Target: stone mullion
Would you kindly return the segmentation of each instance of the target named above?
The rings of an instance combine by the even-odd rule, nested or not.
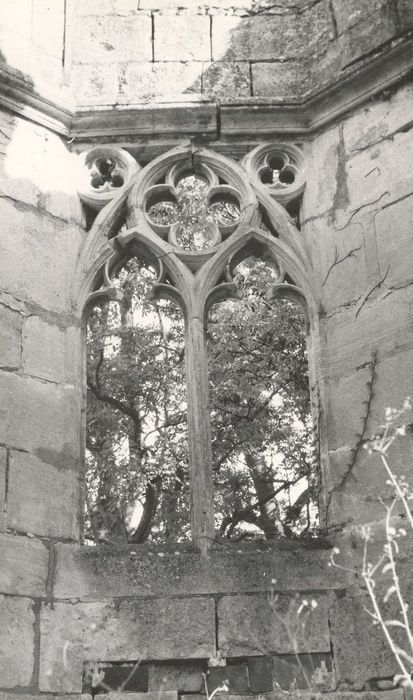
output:
[[[188,412],[189,467],[191,498],[191,523],[193,542],[204,553],[215,538],[213,496],[212,467],[211,426],[209,402],[208,368],[204,324],[204,311],[199,302],[187,316],[186,325],[186,369]]]

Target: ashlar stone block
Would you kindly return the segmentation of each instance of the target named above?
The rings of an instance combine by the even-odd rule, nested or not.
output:
[[[225,656],[247,656],[280,653],[327,652],[330,648],[330,641],[328,623],[329,595],[316,595],[307,597],[288,595],[280,595],[273,598],[261,595],[223,597],[218,603],[218,643],[221,653]]]
[[[80,243],[80,228],[68,226],[67,222],[53,219],[34,209],[15,204],[0,197],[0,217],[3,223],[2,235],[0,241],[0,275],[3,290],[21,299],[35,303],[47,309],[59,312],[72,312],[70,294]],[[20,251],[19,264],[16,266],[16,251]]]
[[[17,686],[26,686],[30,684],[33,672],[34,658],[34,622],[33,601],[29,599],[0,595],[0,676],[2,688],[13,688]]]
[[[327,3],[323,1],[298,15],[287,14],[283,15],[257,15],[252,17],[228,16],[213,16],[212,25],[212,37],[213,61],[226,61],[251,60],[260,61],[264,60],[294,58],[303,54],[303,50],[311,52],[316,45],[319,51],[333,38],[333,27]]]
[[[413,337],[409,307],[413,299],[413,290],[410,286],[399,290],[379,290],[364,300],[364,294],[355,306],[346,309],[322,320],[320,325],[321,331],[321,370],[324,377],[339,375],[353,374],[356,368],[371,363],[373,351],[377,349],[382,357],[391,355],[411,347]],[[392,401],[397,400],[398,405],[402,403],[408,390],[401,391],[401,382],[397,380],[397,396],[392,392]],[[366,295],[370,287],[366,285]]]
[[[9,369],[18,369],[21,363],[22,341],[22,316],[17,312],[0,303],[0,326],[2,330],[0,337],[0,366]]]
[[[337,25],[338,34],[341,34],[373,13],[381,10],[386,11],[390,14],[390,4],[385,0],[348,0],[344,3],[340,0],[333,0],[333,9]]]
[[[400,87],[388,100],[378,99],[351,114],[343,121],[343,133],[346,152],[350,155],[369,147],[373,146],[385,138],[408,127],[412,120],[413,110],[413,86],[409,83]]]
[[[51,381],[73,383],[79,380],[81,362],[80,347],[80,339],[81,333],[80,328],[69,327],[63,328],[55,325],[37,316],[30,316],[24,321],[23,344],[23,368],[26,374]]]
[[[40,695],[36,694],[23,694],[19,692],[18,695],[19,700],[38,700],[42,697],[42,700],[54,700],[56,696],[44,694]],[[92,696],[89,694],[73,694],[69,695],[60,695],[58,700],[92,700]],[[0,692],[0,700],[16,700],[16,693]]]
[[[46,583],[48,572],[48,562],[49,554],[47,548],[37,539],[7,534],[0,534],[0,592],[22,596],[43,597],[46,593]]]
[[[215,607],[213,598],[160,598],[153,600],[124,599],[117,605],[107,602],[57,604],[54,608],[44,607],[41,612],[41,650],[39,687],[43,692],[81,692],[83,662],[87,660],[133,660],[151,658],[162,659],[203,658],[212,656],[215,652]]]
[[[344,306],[362,297],[366,289],[366,255],[362,224],[358,222],[341,228],[334,226],[329,215],[321,217],[307,222],[304,227],[305,235],[312,258],[313,264],[319,287],[323,309],[327,313]]]
[[[11,447],[33,452],[40,459],[57,467],[72,468],[77,465],[79,446],[79,435],[80,397],[75,389],[67,385],[61,386],[28,377],[24,377],[8,372],[0,372],[0,442]]]
[[[72,45],[72,53],[71,58],[74,63],[109,64],[117,62],[139,61],[143,62],[152,60],[152,27],[150,15],[140,13],[130,16],[113,15],[85,16],[74,17],[71,26],[71,34],[77,38]]]
[[[169,61],[150,64],[128,63],[123,66],[120,74],[118,102],[127,104],[141,102],[147,103],[160,99],[165,102],[174,100],[179,94],[201,94],[201,86],[202,63],[192,61],[188,62],[174,62]]]
[[[76,539],[78,535],[78,521],[79,485],[77,472],[69,469],[59,469],[49,464],[44,463],[32,455],[25,453],[12,451],[10,458],[9,480],[7,513],[7,523],[10,528],[43,536],[70,539]]]
[[[355,593],[338,599],[332,609],[331,618],[331,628],[337,678],[339,683],[349,682],[361,686],[370,679],[391,677],[399,671],[398,665],[389,647],[379,626],[374,626],[371,619],[365,609],[371,609],[369,596]]]
[[[413,174],[411,168],[411,161],[413,157],[413,145],[411,135],[407,133],[398,133],[391,139],[385,140],[370,147],[355,153],[347,162],[347,183],[351,213],[361,206],[374,205],[376,210],[413,192]]]
[[[70,76],[71,85],[80,105],[85,106],[91,105],[96,106],[113,104],[117,101],[119,88],[119,65],[115,63],[106,64],[80,63],[72,65]],[[143,68],[146,68],[146,64],[141,64]]]
[[[306,74],[302,69],[302,64],[298,61],[276,61],[262,63],[258,62],[252,64],[252,88],[254,96],[265,97],[272,96],[278,100],[284,99],[289,102],[297,102],[304,93],[308,83]]]
[[[189,14],[185,15],[157,14],[154,18],[154,61],[211,61],[210,36],[210,18],[205,15],[197,15]]]
[[[3,532],[5,528],[5,506],[6,484],[6,480],[7,464],[8,456],[7,449],[3,447],[0,447],[0,532]]]
[[[149,691],[161,693],[167,689],[174,690],[178,692],[198,693],[204,689],[204,679],[203,674],[206,670],[206,662],[202,661],[185,661],[181,662],[170,663],[166,662],[162,663],[154,663],[148,665],[148,679]]]
[[[311,172],[307,173],[306,186],[303,195],[303,216],[304,220],[318,216],[332,209],[336,194],[339,163],[340,136],[339,127],[335,126],[328,129],[315,137],[309,148],[308,157],[311,163]],[[304,232],[308,229],[305,224]]]
[[[274,547],[264,551],[223,548],[217,551],[211,550],[206,558],[194,551],[159,552],[143,545],[89,547],[69,544],[57,544],[56,549],[56,569],[54,595],[57,599],[117,597],[132,596],[141,598],[163,596],[261,592],[266,594],[273,588],[277,591],[302,591],[345,588],[348,583],[348,574],[342,570],[329,567],[331,549],[310,549],[291,545],[288,549]]]
[[[34,44],[41,47],[46,54],[56,57],[61,58],[63,50],[65,17],[65,5],[64,0],[33,0],[32,15],[32,40]]]
[[[243,62],[221,62],[203,64],[202,85],[203,93],[210,97],[221,99],[226,102],[234,101],[242,97],[249,97],[251,93],[250,74],[249,64]]]
[[[411,244],[413,228],[413,194],[377,212],[374,218],[378,257],[380,271],[383,277],[387,271],[386,284],[390,286],[405,284],[413,281],[413,253]]]

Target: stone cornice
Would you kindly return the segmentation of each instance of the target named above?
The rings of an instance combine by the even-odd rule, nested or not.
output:
[[[75,141],[112,141],[133,142],[142,137],[169,137],[175,139],[193,136],[211,140],[234,136],[253,135],[257,138],[279,134],[310,135],[382,91],[392,87],[413,72],[413,39],[409,39],[401,44],[390,48],[350,75],[337,81],[331,86],[301,102],[293,104],[251,98],[242,102],[228,104],[208,101],[188,96],[189,100],[172,103],[155,103],[140,105],[76,109],[66,90],[56,93],[38,92],[16,72],[8,67],[0,67],[0,104],[6,108]]]

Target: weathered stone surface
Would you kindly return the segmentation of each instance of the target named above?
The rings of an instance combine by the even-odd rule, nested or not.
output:
[[[7,307],[0,304],[0,325],[1,329],[0,342],[0,366],[10,369],[16,369],[20,366],[21,362],[22,339],[21,335],[22,329],[22,316],[18,312],[14,311]]]
[[[41,695],[35,694],[23,694],[19,692],[18,695],[19,700],[40,700],[41,697],[44,700],[53,700],[57,696],[52,695],[42,694]],[[73,694],[69,695],[60,695],[58,700],[92,700],[92,696],[89,694]],[[16,700],[16,693],[0,692],[0,700]]]
[[[107,700],[178,700],[178,693],[174,691],[170,691],[156,692],[144,692],[146,693],[138,692],[110,692],[104,695]]]
[[[349,691],[345,692],[341,691],[337,691],[330,693],[307,692],[303,691],[298,693],[294,692],[293,696],[299,700],[404,700],[403,689],[400,688],[389,691],[371,691],[359,692]],[[276,692],[266,693],[255,696],[257,700],[285,700],[286,696],[285,692]],[[251,695],[234,695],[223,693],[213,696],[218,700],[251,700]],[[206,696],[194,695],[182,695],[181,700],[202,700]]]
[[[43,597],[46,593],[46,583],[48,572],[48,562],[49,554],[47,549],[39,540],[6,534],[0,534],[0,592],[4,593],[34,597]]]
[[[366,285],[366,292],[355,306],[321,320],[322,347],[327,347],[327,353],[321,349],[321,358],[322,374],[326,376],[353,374],[354,369],[371,363],[373,349],[379,349],[381,356],[387,356],[410,347],[413,339],[409,308],[413,295],[413,289],[409,287],[392,291],[380,290],[366,298],[361,309],[361,303],[371,288]],[[397,383],[398,389],[397,394],[393,391],[391,400],[401,404],[409,391],[404,386],[404,391],[400,390],[402,377],[401,372]]]
[[[29,300],[51,310],[62,311],[71,311],[70,293],[80,240],[80,229],[47,217],[41,212],[0,198],[0,216],[3,223],[3,231],[0,241],[0,278],[2,282],[2,289],[20,299]],[[21,251],[18,265],[16,265],[16,251]]]
[[[0,595],[0,626],[1,630],[0,641],[0,680],[2,688],[12,688],[16,686],[27,686],[31,682],[34,660],[34,622],[33,601],[25,598],[16,598]]]
[[[32,0],[17,0],[14,2],[8,2],[2,3],[0,14],[0,25],[6,27],[10,31],[15,34],[29,38],[31,34],[31,12]]]
[[[294,102],[299,101],[300,97],[304,92],[307,85],[306,75],[299,61],[290,61],[284,62],[270,62],[262,63],[258,62],[252,64],[252,85],[253,95],[264,97],[270,95],[275,99],[284,99],[290,102]]]
[[[355,446],[363,431],[366,411],[366,404],[370,396],[370,384],[372,376],[372,368],[368,366],[360,369],[353,374],[346,376],[337,376],[328,380],[326,384],[326,408],[328,416],[327,427],[327,437],[330,450]]]
[[[398,0],[397,5],[400,21],[403,27],[409,28],[413,23],[413,8],[410,0]]]
[[[105,15],[81,17],[74,17],[72,21],[71,34],[76,39],[72,43],[72,53],[71,57],[74,62],[83,64],[88,63],[94,64],[133,61],[152,61],[152,29],[150,16],[140,13],[132,16]]]
[[[5,528],[5,504],[6,482],[7,463],[8,455],[6,448],[0,446],[0,532],[3,532]]]
[[[272,658],[274,682],[283,690],[301,689],[306,690],[311,689],[325,691],[334,690],[335,686],[335,677],[332,662],[332,656],[328,653],[314,653],[316,654],[282,655],[277,655]]]
[[[346,522],[360,525],[383,519],[385,511],[383,501],[389,505],[395,492],[387,482],[387,474],[377,452],[370,454],[360,446],[354,462],[354,451],[346,449],[341,449],[329,455],[329,468],[325,478],[325,482],[328,492],[332,492],[329,510],[329,523],[334,524]],[[397,476],[405,475],[412,458],[413,450],[411,441],[406,439],[406,445],[402,445],[404,455],[400,455],[396,443],[390,448],[389,461],[393,470]],[[404,458],[407,451],[408,459]]]
[[[250,73],[250,69],[248,64],[244,62],[222,62],[204,64],[202,78],[202,92],[209,97],[220,99],[227,102],[251,95]]]
[[[181,692],[195,693],[200,692],[204,689],[204,679],[203,674],[206,670],[206,663],[201,661],[183,661],[185,662],[165,663],[154,663],[148,665],[148,680],[149,690],[153,692],[160,692],[169,689]]]
[[[338,184],[339,166],[340,136],[339,128],[335,126],[316,136],[311,146],[307,146],[308,159],[311,164],[311,169],[307,172],[306,185],[303,196],[303,219],[313,218],[333,208]],[[305,224],[304,233],[308,229]]]
[[[155,15],[154,22],[154,61],[211,61],[210,38],[210,20],[209,16],[185,15]]]
[[[60,467],[76,466],[78,457],[79,443],[78,437],[80,408],[80,398],[75,390],[69,386],[61,386],[26,377],[21,377],[8,372],[0,372],[0,442],[12,447],[32,451],[40,459]]]
[[[351,212],[355,211],[358,207],[376,203],[380,208],[413,192],[413,176],[410,165],[413,154],[413,145],[411,135],[407,133],[398,133],[391,139],[385,140],[361,151],[356,153],[348,162],[347,170],[348,176],[347,182]]]
[[[44,607],[41,613],[41,651],[39,688],[43,691],[64,692],[77,692],[81,689],[83,660],[133,660],[149,658],[165,659],[196,658],[211,657],[215,652],[215,608],[213,599],[202,598],[164,599],[153,600],[123,600],[118,604],[99,602],[92,603],[58,604],[52,609]]]
[[[127,15],[136,14],[137,6],[136,0],[74,0],[73,5],[73,12],[76,16],[99,15]]]
[[[176,100],[178,94],[201,94],[201,86],[202,63],[194,62],[162,62],[153,64],[127,63],[121,70],[119,82],[119,92],[117,100],[120,104],[124,104],[140,102],[149,102],[160,99],[165,102]]]
[[[138,661],[136,662],[121,663],[93,662],[84,663],[83,672],[83,680],[82,682],[83,692],[98,693],[107,691],[120,692],[148,692],[148,667]],[[99,674],[99,681],[97,681],[97,674]]]
[[[48,54],[61,59],[64,43],[65,5],[64,0],[53,0],[53,3],[48,0],[33,0],[32,13],[32,40],[35,45],[40,47]]]
[[[10,528],[49,537],[76,539],[78,535],[78,519],[79,485],[77,473],[69,469],[58,469],[50,464],[46,464],[30,454],[12,451],[10,457],[8,500],[7,515],[7,524]]]
[[[340,34],[359,22],[364,20],[372,14],[381,9],[386,13],[391,15],[391,9],[387,0],[348,0],[344,3],[339,0],[333,0],[333,9],[337,25],[338,34]]]
[[[74,93],[78,95],[79,103],[82,107],[92,105],[96,106],[113,104],[117,102],[119,87],[119,67],[116,63],[108,64],[73,64],[70,76],[71,86]]]
[[[377,212],[374,218],[379,267],[383,277],[388,269],[386,283],[390,286],[404,284],[413,281],[413,255],[411,243],[413,210],[413,196],[409,196]]]
[[[57,135],[52,134],[43,128],[19,118],[0,126],[6,138],[3,151],[5,157],[0,166],[0,192],[16,202],[23,202],[42,212],[46,212],[67,221],[82,222],[82,214],[76,187],[79,177],[77,156],[68,152],[67,148]],[[44,72],[50,82],[53,78],[57,59],[38,53],[33,59],[36,69],[36,80]],[[45,225],[48,229],[51,222],[46,220]],[[57,70],[61,72],[61,59]],[[30,172],[26,166],[30,160]],[[37,218],[37,230],[41,219]],[[59,168],[55,167],[59,162]]]
[[[218,604],[218,645],[224,656],[266,655],[272,653],[328,652],[330,648],[330,641],[328,623],[329,595],[311,595],[306,599],[308,605],[300,610],[300,606],[305,597],[301,596],[281,595],[273,599],[260,595],[223,597]],[[310,607],[314,600],[314,608]]]
[[[362,61],[365,56],[368,57],[370,52],[388,41],[397,34],[397,27],[394,14],[387,11],[387,6],[383,4],[383,7],[376,12],[369,15],[365,15],[362,20],[349,29],[338,38],[336,44],[341,56],[341,68],[343,69],[357,61]]]
[[[331,630],[334,652],[336,673],[338,682],[349,682],[361,685],[370,679],[375,678],[391,677],[398,672],[398,665],[384,638],[383,633],[379,627],[373,625],[372,621],[365,608],[372,609],[368,596],[359,596],[355,594],[346,596],[336,601],[331,613]]]
[[[374,145],[398,131],[402,132],[404,128],[409,129],[412,120],[413,110],[413,85],[408,83],[395,92],[390,99],[377,100],[352,114],[343,121],[343,133],[345,146],[347,153],[352,154]]]
[[[333,27],[327,4],[322,2],[298,16],[284,15],[257,15],[253,17],[243,18],[235,16],[221,17],[214,16],[212,22],[212,36],[213,60],[235,61],[240,60],[262,60],[293,58],[305,52],[310,52],[315,45],[320,49],[330,41],[333,35]]]
[[[75,383],[80,381],[81,351],[80,347],[81,337],[81,328],[61,328],[37,316],[31,316],[24,321],[23,344],[23,368],[26,373],[36,377],[57,382]]]
[[[363,225],[359,222],[350,224],[344,227],[334,227],[329,216],[324,216],[307,222],[304,229],[321,293],[321,300],[324,311],[328,313],[361,298],[366,289],[366,256],[363,232]]]
[[[249,683],[247,666],[244,662],[240,664],[232,665],[221,667],[210,668],[206,675],[206,683],[208,690],[208,694],[210,695],[219,688],[222,688],[223,684],[227,686],[228,692],[238,695],[249,693]]]
[[[273,662],[273,657],[269,656],[260,656],[256,657],[250,657],[247,662],[248,664],[249,686],[252,693],[262,693],[271,692],[273,688],[273,670],[272,666]]]
[[[345,572],[328,567],[331,550],[296,548],[285,550],[276,547],[267,551],[256,551],[258,549],[211,551],[205,559],[199,553],[178,551],[173,553],[152,551],[144,546],[117,547],[113,546],[83,547],[61,544],[56,546],[56,577],[53,595],[58,598],[69,599],[75,597],[98,598],[104,596],[146,596],[188,594],[205,594],[260,591],[267,592],[271,589],[279,591],[345,588],[349,579]]]

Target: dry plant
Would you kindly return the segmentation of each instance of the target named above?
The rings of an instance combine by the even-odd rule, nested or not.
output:
[[[386,512],[385,523],[385,542],[381,556],[373,563],[368,559],[369,544],[373,539],[371,526],[363,526],[361,530],[364,541],[361,574],[371,601],[372,610],[365,609],[373,620],[373,624],[380,626],[384,636],[399,667],[399,672],[394,677],[394,684],[413,689],[413,628],[408,613],[409,608],[402,586],[402,581],[398,559],[400,551],[400,540],[409,536],[413,538],[413,517],[411,507],[413,496],[413,490],[404,476],[396,476],[388,458],[389,449],[397,439],[411,430],[411,425],[406,425],[405,416],[412,407],[411,399],[407,399],[401,409],[386,408],[385,421],[381,434],[368,442],[365,446],[370,454],[377,454],[388,477],[386,483],[393,488],[393,496],[390,504],[382,502]],[[390,599],[396,600],[397,612],[389,618],[384,608]],[[379,576],[387,576],[388,584],[383,596],[382,587],[378,588]],[[334,556],[339,553],[339,548],[334,548],[331,560],[333,565],[345,569],[335,561]],[[398,526],[401,518],[406,527]]]

